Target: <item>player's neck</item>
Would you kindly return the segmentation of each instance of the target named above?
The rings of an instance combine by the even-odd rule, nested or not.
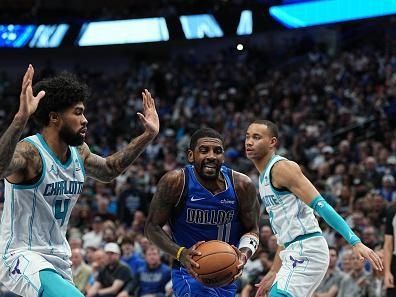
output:
[[[46,143],[49,147],[62,163],[66,162],[67,161],[68,153],[68,145],[60,139],[59,134],[56,132],[46,128],[44,128],[40,133],[45,141]]]
[[[271,152],[261,159],[253,161],[255,166],[260,173],[262,173],[263,172],[270,161],[275,154],[275,152]]]
[[[215,195],[225,190],[226,186],[226,183],[224,178],[220,172],[218,178],[211,180],[201,178],[199,174],[197,173],[195,169],[195,175],[200,184],[203,186],[214,195]]]

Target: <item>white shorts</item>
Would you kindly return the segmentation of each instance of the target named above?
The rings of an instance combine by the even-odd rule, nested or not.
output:
[[[47,255],[31,251],[20,251],[16,252],[12,252],[6,255],[0,253],[0,282],[9,290],[16,294],[26,297],[37,297],[41,287],[41,283],[39,275],[39,272],[44,269],[51,269],[57,272],[65,279],[72,282],[72,275],[70,263],[69,261],[53,255]]]
[[[277,274],[274,283],[274,287],[270,290],[284,292],[286,296],[299,297],[310,297],[323,279],[328,268],[329,262],[329,251],[327,243],[323,236],[316,236],[292,243],[285,249],[280,252],[280,257],[282,261],[282,265],[280,270]]]

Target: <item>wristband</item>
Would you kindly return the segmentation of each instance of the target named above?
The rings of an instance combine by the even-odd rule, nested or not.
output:
[[[186,248],[184,247],[180,247],[177,252],[176,255],[176,260],[179,261],[182,251]]]
[[[255,253],[258,247],[259,241],[258,236],[254,233],[245,233],[241,238],[239,244],[238,249],[245,248],[247,248],[251,250],[252,251],[252,255]]]

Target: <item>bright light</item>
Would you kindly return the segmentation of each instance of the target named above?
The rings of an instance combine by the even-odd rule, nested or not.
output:
[[[303,3],[299,3],[277,6],[273,6],[269,9],[270,15],[289,28],[298,28],[318,25],[338,22],[355,20],[388,15],[396,14],[396,0],[390,0],[327,0],[325,1],[311,1]]]
[[[237,49],[238,51],[242,51],[244,48],[245,47],[241,44],[237,44]]]

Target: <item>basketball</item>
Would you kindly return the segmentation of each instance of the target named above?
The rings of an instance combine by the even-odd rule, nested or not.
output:
[[[193,268],[198,275],[197,279],[206,286],[211,287],[219,287],[227,285],[231,283],[234,277],[238,272],[237,265],[238,267],[238,256],[232,246],[225,242],[216,240],[212,240],[204,243],[197,247],[197,251],[201,252],[201,256],[193,256],[193,260],[197,262],[200,266],[199,268]]]

